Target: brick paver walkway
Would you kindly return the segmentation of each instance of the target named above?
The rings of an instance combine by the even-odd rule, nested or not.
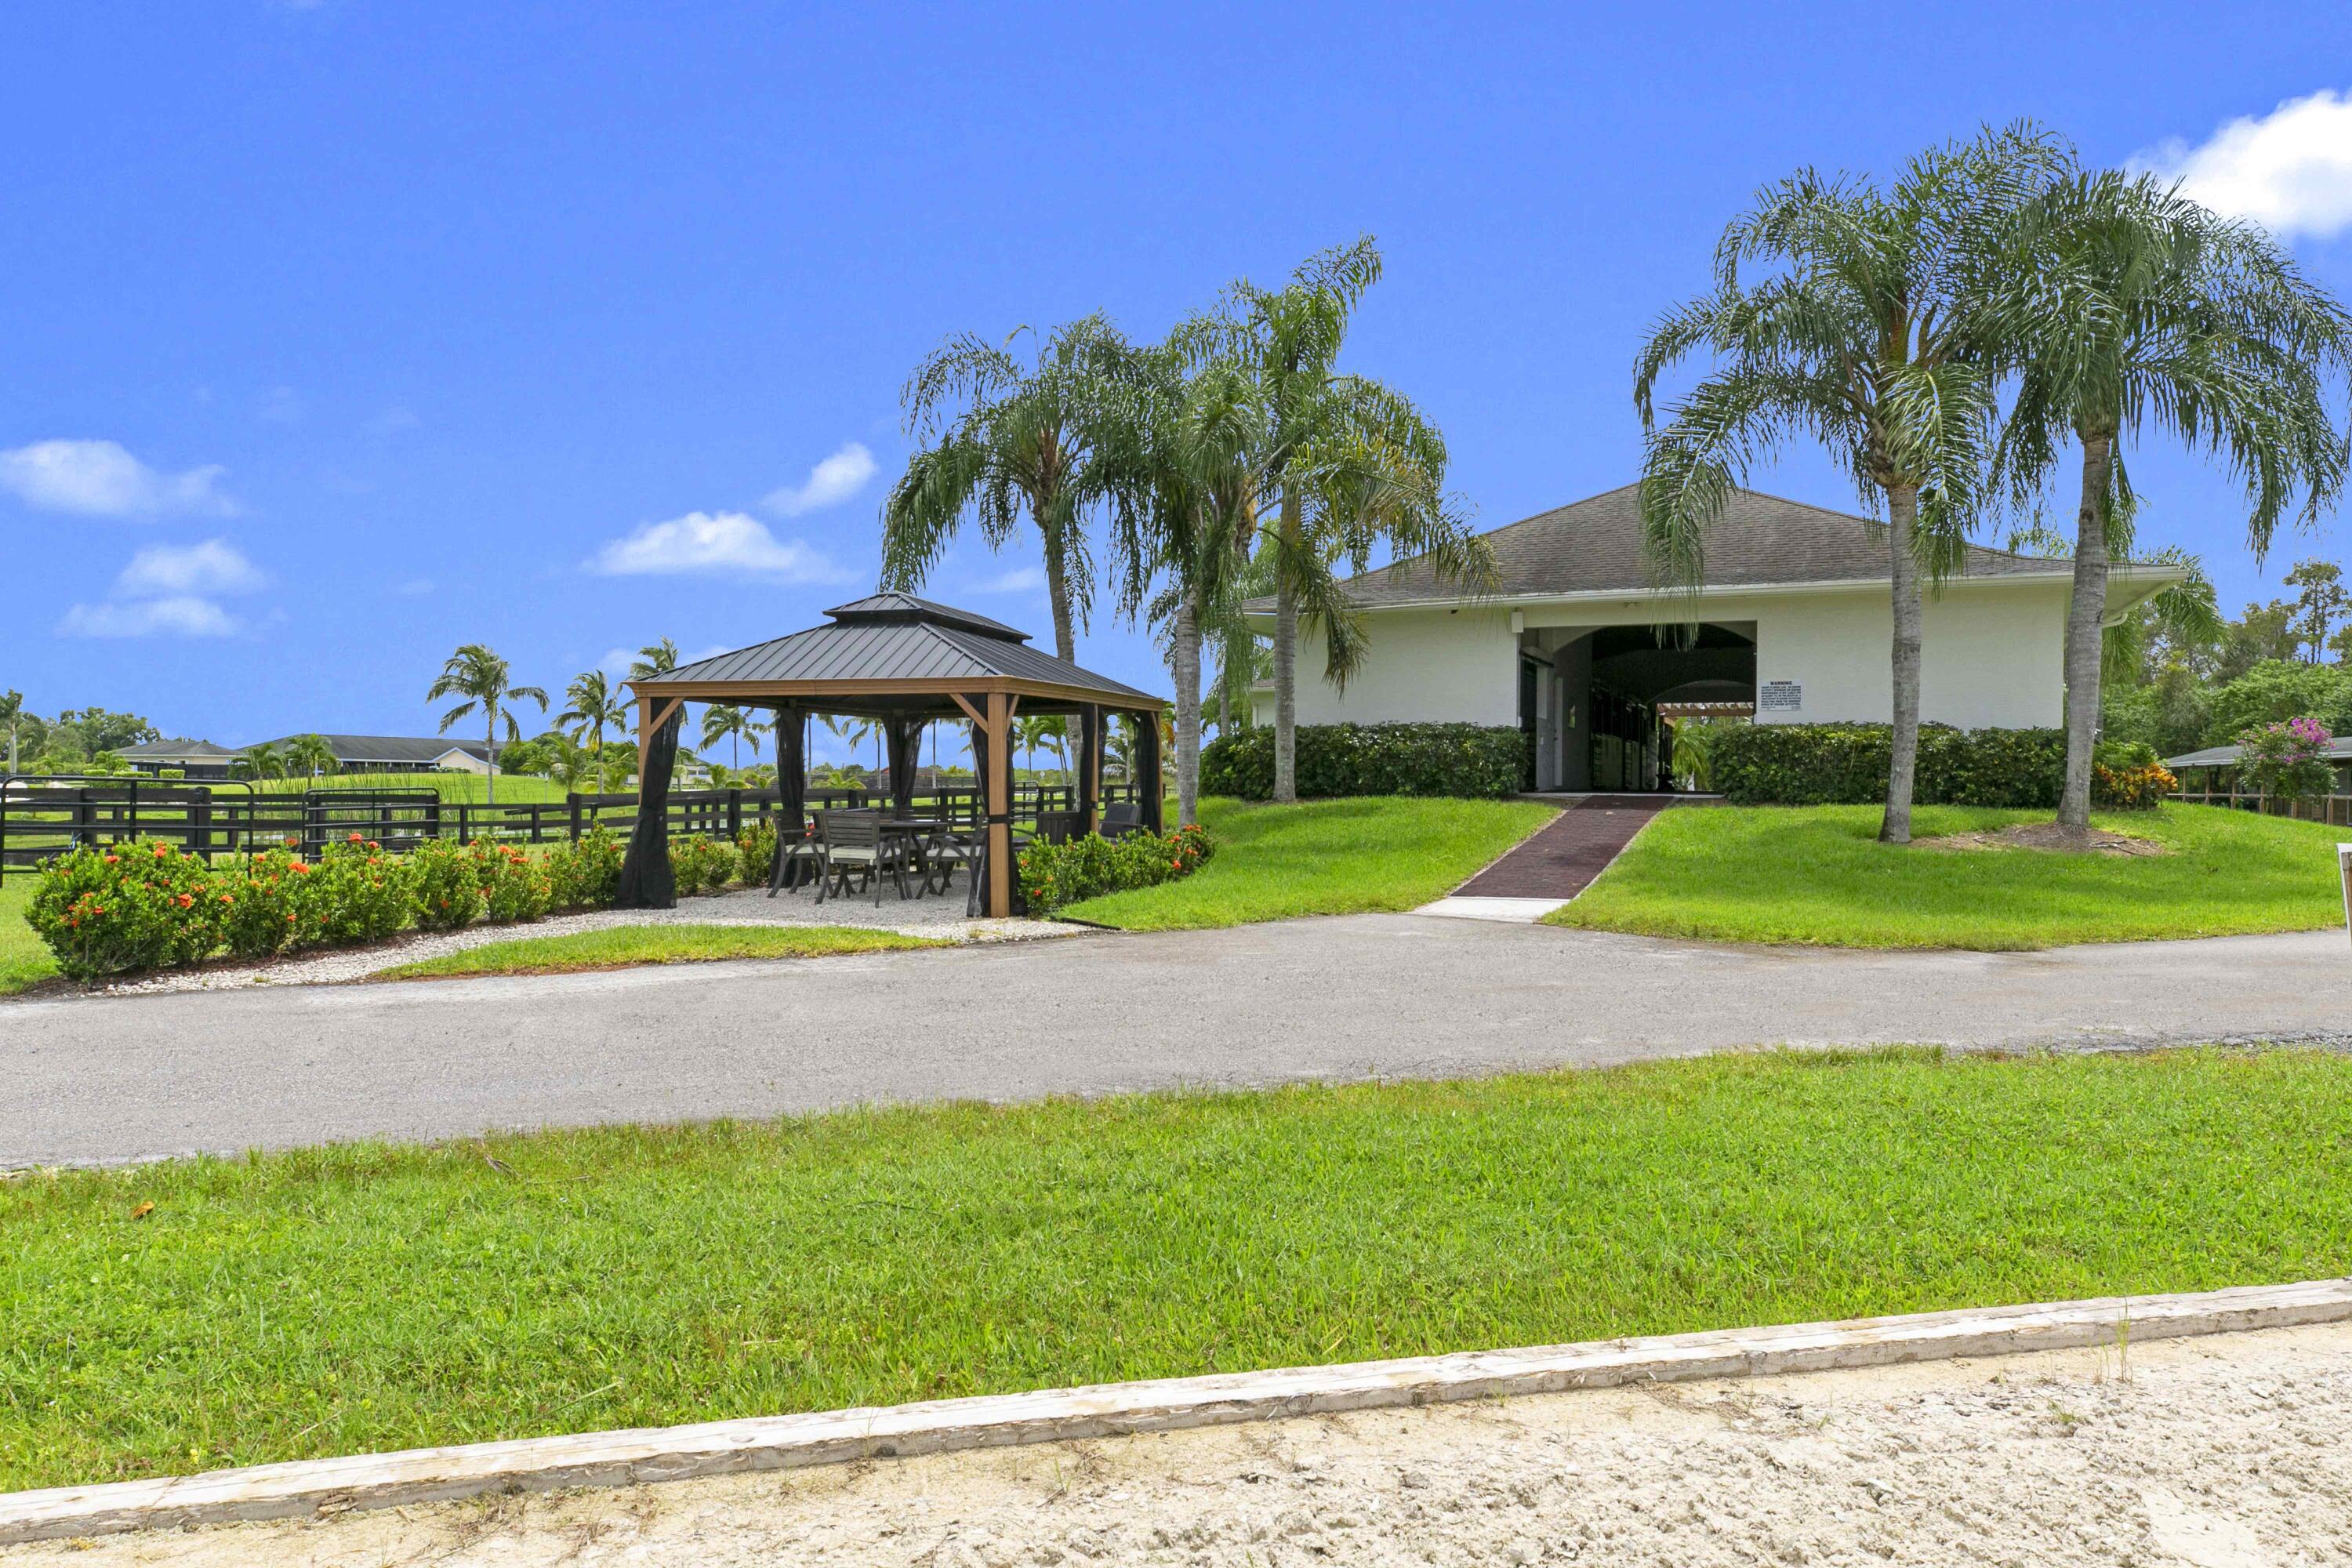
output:
[[[1671,800],[1663,796],[1593,795],[1580,801],[1456,890],[1454,897],[1570,900],[1599,876],[1633,837]]]

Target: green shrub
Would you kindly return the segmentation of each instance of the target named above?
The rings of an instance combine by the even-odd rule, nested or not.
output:
[[[397,933],[408,924],[415,911],[415,874],[404,857],[387,853],[380,843],[354,832],[345,841],[329,846],[314,871],[312,890],[319,902],[320,939],[332,945],[381,940]]]
[[[1885,798],[1891,762],[1892,728],[1882,723],[1735,724],[1715,738],[1711,758],[1717,788],[1735,805],[1871,805]],[[1961,731],[1936,725],[1922,726],[1914,798],[1917,804],[2054,810],[2063,784],[2064,742],[2062,731],[2050,729]]]
[[[435,839],[419,844],[409,858],[414,875],[417,926],[427,931],[455,931],[471,924],[483,914],[484,900],[476,866],[465,847],[453,840]]]
[[[253,856],[241,864],[222,868],[216,874],[216,901],[222,906],[221,934],[230,952],[239,958],[262,959],[289,949],[312,945],[319,942],[320,908],[310,864],[295,853],[290,844]]]
[[[219,944],[221,892],[205,862],[164,842],[135,840],[116,845],[85,847],[46,863],[25,918],[51,950],[64,975],[85,984],[111,974],[201,961]]]
[[[558,845],[549,853],[543,865],[551,883],[551,907],[562,910],[597,909],[610,906],[616,895],[625,848],[623,839],[611,829],[601,825],[586,830],[578,840]]]
[[[732,879],[740,860],[732,847],[720,844],[705,835],[696,834],[671,840],[669,855],[677,893],[682,896],[721,890]]]
[[[1064,906],[1109,892],[1160,884],[1189,875],[1213,855],[1214,842],[1203,829],[1195,825],[1164,836],[1135,832],[1112,840],[1088,834],[1061,845],[1034,841],[1019,855],[1017,872],[1030,914],[1045,917]]]
[[[1507,797],[1521,790],[1528,762],[1528,742],[1519,729],[1457,723],[1345,723],[1298,727],[1296,750],[1297,794],[1301,799],[1369,795]],[[1272,795],[1275,731],[1268,725],[1221,736],[1202,752],[1202,786],[1204,793],[1262,800]]]
[[[764,886],[772,869],[778,839],[778,827],[772,820],[760,820],[742,829],[736,841],[739,862],[738,874],[741,881],[751,886]]]
[[[537,920],[550,911],[554,896],[551,879],[522,847],[478,840],[467,847],[466,858],[472,868],[486,916],[492,921],[508,922]]]

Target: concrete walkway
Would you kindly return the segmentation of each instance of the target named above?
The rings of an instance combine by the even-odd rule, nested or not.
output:
[[[0,1005],[0,1166],[111,1161],[368,1137],[446,1138],[500,1128],[777,1114],[873,1100],[1007,1100],[1168,1087],[1446,1075],[1603,1064],[1769,1044],[1928,1042],[1969,1048],[2143,1045],[2231,1038],[2308,1038],[2352,1047],[2352,956],[2342,931],[2005,954],[1738,948],[1533,927],[1376,914],[1196,932],[1120,934],[821,960],[688,965],[564,976],[324,986]]]

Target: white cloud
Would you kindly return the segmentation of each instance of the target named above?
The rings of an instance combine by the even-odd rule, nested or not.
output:
[[[2265,117],[2234,119],[2196,148],[2176,137],[2130,160],[2133,164],[2180,181],[2185,194],[2221,213],[2253,219],[2281,237],[2329,237],[2352,226],[2352,95],[2324,89],[2307,97],[2284,101]]]
[[[1024,595],[1042,592],[1046,583],[1042,566],[1028,566],[1009,569],[991,577],[971,584],[968,591],[979,595]]]
[[[110,638],[169,636],[211,637],[232,636],[241,629],[242,622],[209,600],[194,595],[179,595],[131,602],[71,605],[58,627],[60,636]]]
[[[869,450],[861,442],[850,441],[814,466],[803,485],[781,487],[765,497],[761,504],[766,509],[786,516],[796,516],[838,504],[855,495],[877,472],[877,465]]]
[[[189,546],[153,545],[138,551],[116,582],[117,594],[126,597],[168,597],[191,595],[247,593],[266,585],[267,578],[240,551],[225,540],[216,538]]]
[[[613,575],[750,573],[795,583],[843,582],[846,575],[801,542],[777,540],[761,522],[741,512],[692,512],[673,520],[643,525],[624,538],[607,543],[584,565],[592,572]]]
[[[0,452],[0,487],[41,510],[110,518],[152,518],[180,514],[232,515],[238,510],[233,500],[218,489],[219,466],[206,466],[171,475],[152,468],[115,441],[94,439],[50,439]]]

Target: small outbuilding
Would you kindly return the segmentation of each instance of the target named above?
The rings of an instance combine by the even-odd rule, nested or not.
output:
[[[1077,719],[1077,812],[1085,832],[1099,826],[1104,740],[1108,715],[1137,715],[1141,821],[1154,832],[1161,827],[1160,736],[1165,700],[1028,646],[1029,635],[982,616],[900,593],[885,592],[827,610],[827,624],[627,683],[638,705],[640,806],[622,876],[619,902],[629,907],[670,907],[676,902],[667,851],[667,811],[685,703],[696,701],[771,710],[777,717],[780,816],[789,826],[802,821],[806,765],[800,719],[809,713],[858,716],[884,725],[890,795],[902,814],[912,807],[920,731],[938,720],[969,722],[981,794],[982,909],[992,917],[1012,913],[1013,721],[1019,714],[1067,715]]]

